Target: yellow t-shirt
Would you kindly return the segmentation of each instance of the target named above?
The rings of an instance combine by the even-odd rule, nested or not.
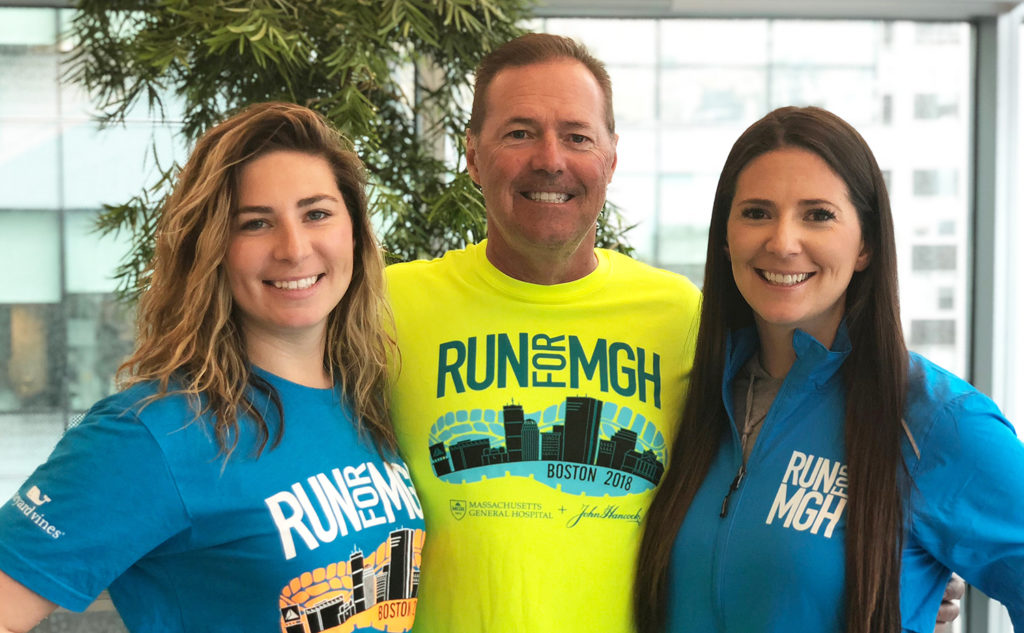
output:
[[[415,631],[430,633],[631,631],[630,598],[642,519],[664,470],[674,427],[680,417],[686,379],[691,369],[699,307],[699,290],[683,277],[653,268],[616,253],[597,249],[598,268],[582,280],[551,286],[534,285],[506,277],[488,262],[485,242],[434,260],[393,265],[387,271],[402,363],[393,390],[393,415],[399,444],[423,504],[427,530]]]

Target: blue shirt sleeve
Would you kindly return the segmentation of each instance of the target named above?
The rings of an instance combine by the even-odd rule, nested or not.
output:
[[[117,404],[117,396],[98,403],[80,424],[68,430],[46,462],[33,473],[10,500],[0,508],[0,570],[43,597],[73,611],[84,610],[102,590],[139,559],[170,538],[188,530],[188,516],[161,448],[145,425],[132,413]]]
[[[935,409],[925,437],[918,437],[920,458],[911,468],[913,487],[911,494],[913,537],[940,562],[1007,607],[1016,630],[1024,632],[1024,447],[1011,426],[991,400],[977,391],[970,391]]]

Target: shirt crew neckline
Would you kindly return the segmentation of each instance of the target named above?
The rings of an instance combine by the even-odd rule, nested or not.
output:
[[[497,290],[503,295],[527,302],[543,304],[558,304],[574,302],[581,297],[597,291],[602,288],[611,272],[611,262],[607,251],[595,248],[594,252],[597,259],[597,267],[584,277],[570,282],[548,285],[530,283],[510,277],[495,267],[486,256],[486,239],[470,247],[470,253],[477,261],[476,269],[483,281]]]
[[[336,384],[332,387],[319,388],[300,384],[282,377],[254,364],[251,365],[254,372],[259,375],[270,383],[280,391],[290,391],[294,393],[306,395],[315,395],[327,398],[334,398],[340,392],[340,385]]]

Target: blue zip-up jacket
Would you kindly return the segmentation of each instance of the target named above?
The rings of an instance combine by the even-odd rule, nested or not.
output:
[[[750,455],[743,480],[728,499],[726,514],[720,517],[725,497],[742,464],[742,454],[733,403],[733,380],[759,346],[754,327],[733,333],[728,343],[722,396],[732,424],[677,536],[671,562],[668,610],[669,631],[748,633],[794,631],[836,632],[845,630],[844,555],[848,479],[843,434],[845,398],[840,369],[852,346],[843,324],[830,351],[801,330],[792,339],[797,358],[777,394]],[[951,569],[1008,607],[1016,631],[1024,633],[1024,447],[994,403],[972,386],[914,353],[910,356],[903,455],[913,481],[902,560],[901,603],[903,631],[931,632]]]

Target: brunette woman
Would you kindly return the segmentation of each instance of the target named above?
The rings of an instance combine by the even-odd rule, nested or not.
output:
[[[1017,630],[1024,631],[1024,447],[992,401],[959,378],[905,348],[899,312],[895,239],[884,179],[867,144],[849,124],[823,109],[788,107],[774,111],[748,129],[731,148],[718,185],[711,220],[700,331],[688,398],[667,474],[647,516],[637,571],[635,609],[640,632],[671,631],[798,631],[868,633],[931,630],[951,569],[1008,607]]]

